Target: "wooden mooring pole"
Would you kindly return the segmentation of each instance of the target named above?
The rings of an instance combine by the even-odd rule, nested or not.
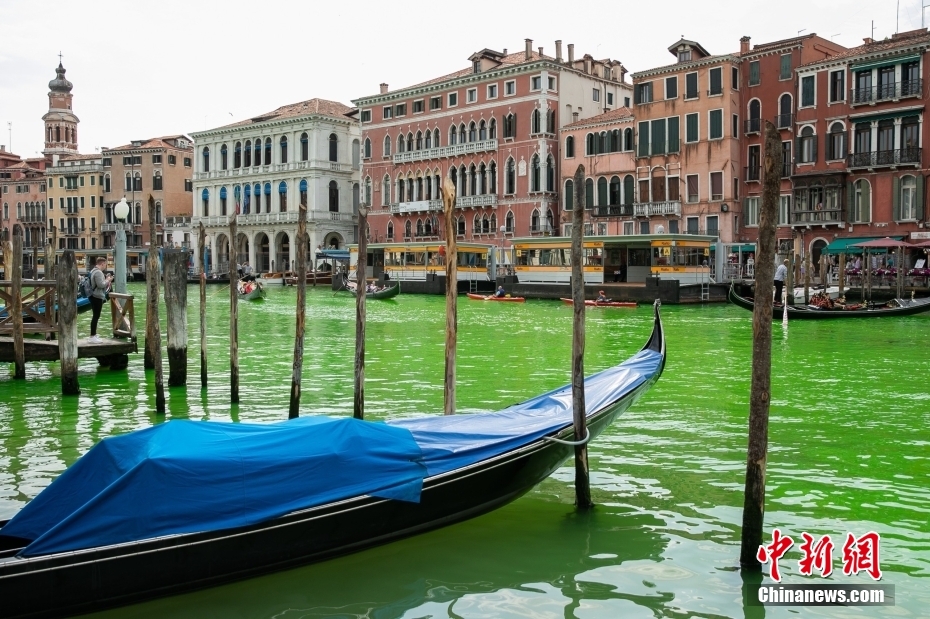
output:
[[[365,350],[366,304],[367,264],[367,208],[360,208],[358,218],[358,248],[356,302],[356,336],[354,384],[354,403],[353,416],[357,419],[364,419],[364,384]]]
[[[12,244],[12,253],[10,265],[12,302],[10,310],[13,326],[15,379],[25,379],[25,349],[24,340],[22,292],[23,238],[19,233],[19,228],[14,228]]]
[[[146,273],[147,293],[146,334],[144,368],[155,370],[155,385],[156,413],[164,414],[166,410],[163,370],[162,364],[160,330],[158,311],[159,289],[159,281],[160,273],[157,247],[155,243],[155,218],[156,212],[154,196],[149,195],[148,208],[150,242]]]
[[[187,323],[187,267],[188,257],[186,251],[172,250],[164,252],[165,300],[167,316],[167,348],[169,368],[168,387],[182,386],[186,385],[187,373],[187,348],[188,344]]]
[[[198,245],[199,259],[201,263],[201,271],[199,279],[199,298],[200,302],[199,311],[200,341],[200,362],[201,385],[202,389],[206,389],[208,382],[207,355],[206,320],[205,316],[206,310],[206,265],[204,260],[205,250],[205,228],[202,220],[199,225],[198,240]]]
[[[73,250],[66,250],[63,255],[61,263],[57,269],[58,331],[58,338],[62,387],[62,395],[76,395],[80,394],[78,378],[78,347],[77,308],[76,304],[78,271],[75,256]]]
[[[297,293],[296,326],[292,373],[292,378],[288,418],[293,419],[299,417],[299,407],[301,395],[302,367],[304,347],[306,304],[306,258],[308,241],[306,229],[307,206],[301,202],[298,213],[297,244]]]
[[[575,478],[576,506],[580,509],[587,509],[593,507],[591,495],[587,447],[586,408],[584,388],[585,314],[584,259],[583,250],[585,189],[585,169],[583,165],[579,165],[574,176],[574,207],[572,225],[571,247],[573,316],[572,349],[571,357],[573,418],[575,442]]]
[[[455,414],[456,406],[456,359],[457,337],[457,256],[455,218],[454,212],[456,200],[456,190],[455,185],[450,178],[446,177],[443,182],[441,189],[444,211],[446,242],[446,324],[444,390],[444,415],[450,415]]]
[[[757,262],[755,277],[756,288],[753,315],[753,350],[749,418],[749,431],[741,540],[740,563],[743,570],[761,571],[761,564],[757,558],[757,552],[762,542],[765,500],[765,480],[767,456],[768,422],[771,393],[771,361],[774,265],[769,258]],[[775,256],[777,222],[781,169],[781,144],[778,132],[772,122],[766,121],[764,131],[764,170],[762,204],[760,214],[758,256]],[[793,288],[788,288],[788,295],[793,296]]]
[[[838,297],[845,297],[846,273],[845,275],[846,265],[846,253],[839,253],[838,270]]]
[[[231,404],[240,402],[239,389],[238,331],[238,287],[237,282],[238,274],[235,268],[237,261],[237,228],[236,213],[230,217],[229,231],[230,237],[230,258],[229,262],[230,298],[230,376]]]

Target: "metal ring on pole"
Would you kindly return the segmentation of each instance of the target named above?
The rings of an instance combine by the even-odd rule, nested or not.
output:
[[[591,436],[590,431],[587,427],[585,428],[586,434],[585,438],[580,441],[569,441],[547,436],[541,437],[545,440],[565,445],[572,446],[579,446],[587,444],[590,440]]]

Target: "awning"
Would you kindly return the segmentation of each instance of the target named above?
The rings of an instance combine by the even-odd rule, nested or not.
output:
[[[863,253],[863,248],[851,246],[856,244],[873,240],[885,238],[881,236],[874,236],[870,237],[858,237],[836,238],[826,247],[821,252],[825,254],[836,254],[845,253],[858,254]],[[889,238],[897,240],[903,240],[904,236],[893,236]]]
[[[867,61],[861,64],[853,64],[849,66],[852,71],[858,71],[887,66],[906,62],[917,61],[920,59],[920,54],[912,54],[912,55],[890,58],[884,58],[880,60]]]
[[[751,253],[756,251],[756,244],[744,244],[742,245],[735,245],[727,246],[727,251],[734,253]]]
[[[899,118],[904,118],[912,116],[916,117],[923,112],[923,105],[919,108],[910,108],[882,113],[871,114],[853,117],[849,117],[849,121],[854,124],[875,122],[883,120],[891,120]]]

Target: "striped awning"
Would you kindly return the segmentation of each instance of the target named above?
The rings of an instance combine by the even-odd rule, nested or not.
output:
[[[854,237],[836,238],[821,251],[825,254],[834,254],[849,253],[856,254],[863,253],[864,248],[853,246],[857,244],[877,239],[886,238],[881,236],[873,237]],[[904,236],[893,236],[892,239],[897,240],[903,240]]]
[[[920,54],[912,54],[910,55],[902,56],[891,58],[887,58],[867,60],[860,64],[851,64],[849,68],[853,71],[858,71],[887,66],[906,62],[917,61],[920,59]]]

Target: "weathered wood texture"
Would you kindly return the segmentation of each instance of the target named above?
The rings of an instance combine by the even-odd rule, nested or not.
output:
[[[198,253],[201,266],[201,270],[199,280],[199,302],[200,352],[200,365],[201,385],[202,389],[206,389],[208,384],[207,345],[206,328],[206,266],[203,260],[206,242],[205,235],[205,228],[203,222],[200,222],[198,234]]]
[[[12,247],[12,255],[10,265],[12,302],[9,309],[13,325],[14,351],[14,379],[25,379],[25,351],[23,341],[24,334],[23,327],[22,274],[22,265],[23,259],[22,248],[23,239],[16,229],[13,234]]]
[[[230,376],[231,404],[240,402],[239,389],[238,333],[238,293],[236,279],[238,275],[235,269],[237,261],[237,224],[235,213],[230,219],[229,232],[230,246],[229,250],[230,308]]]
[[[846,271],[846,254],[844,253],[839,254],[838,269],[838,285],[839,289],[838,294],[841,297],[845,296],[846,276],[845,269]]]
[[[76,302],[77,294],[78,271],[74,251],[68,250],[63,253],[57,272],[58,304],[59,308],[58,341],[59,356],[61,361],[62,395],[78,395],[80,391],[78,376],[78,347],[77,306]]]
[[[357,272],[356,301],[356,339],[354,371],[354,397],[353,416],[357,419],[364,419],[364,397],[365,345],[366,310],[367,256],[367,208],[359,208],[358,227],[359,232]]]
[[[308,241],[306,230],[307,204],[300,203],[298,212],[297,249],[296,253],[297,265],[297,288],[296,327],[292,371],[292,377],[289,406],[289,419],[298,418],[301,394],[306,312],[306,270],[307,262],[306,257]]]
[[[164,380],[161,353],[161,338],[158,312],[159,286],[159,265],[157,252],[153,246],[148,256],[146,272],[147,290],[146,332],[144,368],[155,370],[155,387],[156,413],[162,413],[166,412],[166,405],[164,389]],[[155,238],[155,199],[150,195],[148,202],[148,210],[151,238]]]
[[[583,165],[579,165],[574,176],[574,206],[572,225],[571,247],[573,318],[571,365],[572,379],[573,422],[576,441],[582,441],[587,437],[586,418],[586,408],[584,388],[585,317],[583,240],[584,224],[585,184],[585,169]],[[576,506],[580,509],[587,509],[594,506],[591,498],[587,443],[575,445],[575,478]]]
[[[187,385],[187,350],[188,344],[187,321],[187,251],[169,250],[164,253],[165,283],[165,300],[167,316],[167,348],[169,368],[168,387]]]
[[[445,346],[444,399],[444,414],[449,415],[455,414],[456,406],[456,365],[457,331],[457,252],[455,226],[455,216],[456,190],[451,178],[445,177],[441,189],[444,211],[446,243],[446,323]]]
[[[771,359],[774,273],[775,265],[770,259],[762,259],[756,264],[755,281],[756,286],[753,319],[753,349],[749,419],[749,430],[741,539],[740,564],[744,570],[755,571],[762,569],[756,554],[762,541],[765,501],[765,482],[767,455],[768,421],[771,396]],[[776,255],[776,231],[781,171],[781,144],[778,132],[771,122],[766,121],[764,131],[763,188],[759,227],[758,255],[764,257]],[[793,289],[788,287],[788,295],[793,297]]]

